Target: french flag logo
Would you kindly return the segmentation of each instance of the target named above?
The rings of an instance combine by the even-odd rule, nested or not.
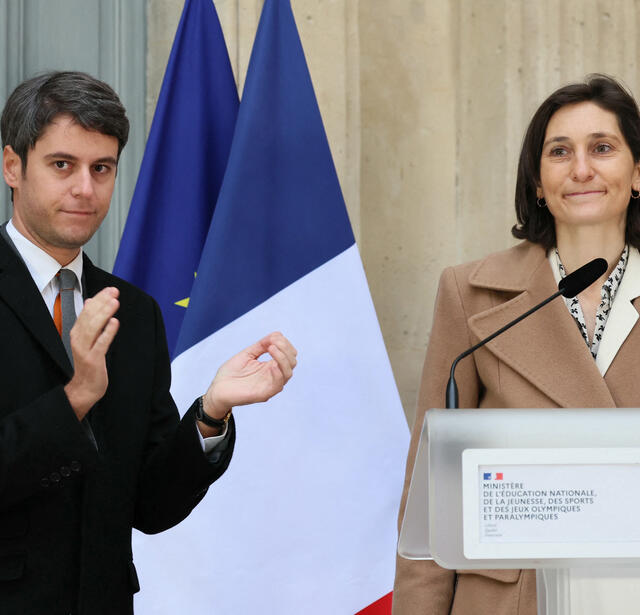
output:
[[[504,479],[503,474],[503,472],[496,472],[495,475],[493,473],[489,472],[484,472],[483,475],[483,480],[493,480],[500,481]]]

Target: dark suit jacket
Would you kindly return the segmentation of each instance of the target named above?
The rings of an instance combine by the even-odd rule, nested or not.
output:
[[[63,389],[73,371],[50,315],[24,263],[4,239],[0,238],[0,611],[3,615],[56,614],[107,615],[132,613],[132,594],[139,589],[131,549],[131,527],[150,533],[160,532],[182,521],[229,464],[235,439],[234,424],[230,422],[227,437],[207,458],[204,454],[197,436],[193,406],[181,420],[170,394],[170,366],[161,314],[156,303],[137,288],[95,267],[85,256],[84,275],[87,296],[92,296],[107,285],[120,288],[119,331],[107,355],[109,384],[106,394],[88,414],[99,448],[95,450],[69,404]]]

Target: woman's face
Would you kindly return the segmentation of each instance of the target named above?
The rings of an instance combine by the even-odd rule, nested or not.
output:
[[[556,229],[560,226],[619,224],[624,233],[626,217],[632,187],[637,190],[640,186],[640,165],[635,163],[630,149],[619,127],[616,115],[589,101],[565,106],[554,113],[547,126],[540,164],[541,185],[537,191],[537,195],[544,198],[556,224]]]

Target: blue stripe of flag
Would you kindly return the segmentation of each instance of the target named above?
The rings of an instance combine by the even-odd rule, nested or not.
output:
[[[228,165],[194,285],[190,305],[179,336],[176,355],[218,330],[354,244],[354,239],[289,0],[265,0],[249,66]]]
[[[166,70],[136,187],[114,268],[114,273],[138,286],[156,298],[162,310],[166,326],[169,349],[173,352],[186,308],[176,303],[190,297],[192,286],[226,167],[238,110],[238,95],[218,17],[211,0],[186,0]]]

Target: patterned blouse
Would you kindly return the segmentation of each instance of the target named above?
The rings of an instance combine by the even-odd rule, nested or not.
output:
[[[612,305],[617,291],[625,271],[629,253],[629,247],[625,246],[620,259],[617,265],[603,285],[601,291],[601,302],[597,308],[596,317],[596,324],[592,342],[589,341],[585,319],[579,301],[577,297],[569,298],[563,298],[570,312],[577,324],[583,338],[589,348],[594,360],[597,356],[599,346]],[[560,257],[556,247],[555,254],[560,275],[563,279],[566,275],[566,272],[560,260]]]

